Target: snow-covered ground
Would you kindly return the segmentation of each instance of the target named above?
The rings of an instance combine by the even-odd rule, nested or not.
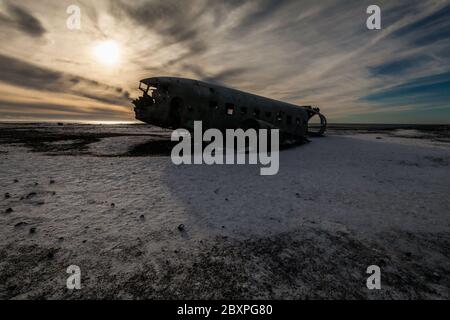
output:
[[[17,141],[0,143],[0,298],[71,298],[189,298],[280,298],[284,299],[331,298],[450,298],[450,144],[423,139],[364,134],[330,135],[324,138],[316,138],[309,144],[280,152],[280,172],[274,176],[259,176],[259,166],[251,165],[173,165],[169,156],[126,154],[136,146],[167,137],[166,133],[144,126],[74,126],[46,127],[42,131],[69,134],[66,140],[39,141],[32,145]],[[66,267],[77,264],[82,270],[82,290],[72,292],[66,289]],[[368,265],[379,265],[382,273],[382,290],[370,291],[366,287]],[[85,137],[69,136],[75,132],[101,134],[100,138],[78,145]],[[79,147],[75,153],[67,152],[66,145]]]

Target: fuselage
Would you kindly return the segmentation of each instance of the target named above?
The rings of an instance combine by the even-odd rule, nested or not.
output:
[[[202,121],[203,129],[215,128],[220,130],[233,129],[279,129],[281,138],[289,139],[302,140],[308,135],[308,121],[315,115],[319,116],[321,122],[320,129],[316,134],[323,134],[326,129],[326,119],[317,108],[306,106],[299,106],[263,97],[233,89],[217,85],[189,79],[169,77],[156,77],[141,80],[139,88],[144,94],[134,101],[136,118],[141,121],[164,128],[176,129],[181,128],[193,130],[195,121]]]

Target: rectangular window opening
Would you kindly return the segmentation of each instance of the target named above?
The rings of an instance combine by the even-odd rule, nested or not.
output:
[[[235,107],[234,104],[230,103],[227,103],[225,104],[226,114],[232,116],[230,115],[234,115],[235,111]]]
[[[282,121],[283,116],[283,112],[278,112],[276,115],[276,120],[280,122]]]

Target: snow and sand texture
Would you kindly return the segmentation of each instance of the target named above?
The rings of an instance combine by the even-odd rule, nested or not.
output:
[[[170,133],[145,125],[36,125],[2,124],[0,129],[0,298],[27,299],[102,299],[200,299],[204,298],[295,299],[355,299],[450,298],[450,142],[441,134],[397,130],[374,132],[349,130],[331,131],[326,138],[313,138],[312,143],[281,151],[279,175],[260,177],[258,165],[173,165],[170,159]],[[82,289],[77,291],[66,290],[66,268],[71,265],[79,265],[82,272]],[[382,272],[382,290],[370,291],[366,287],[368,265],[379,265]]]

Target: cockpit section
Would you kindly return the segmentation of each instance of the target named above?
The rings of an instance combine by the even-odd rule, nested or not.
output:
[[[143,92],[143,95],[133,101],[133,103],[137,109],[153,105],[157,102],[156,101],[153,97],[153,90],[151,86],[147,84],[140,82],[139,86],[139,90]]]
[[[133,101],[136,119],[147,122],[151,119],[156,123],[164,123],[163,119],[169,103],[169,88],[168,84],[152,79],[148,79],[140,81],[138,89],[143,94]]]
[[[148,107],[153,105],[158,104],[166,100],[168,96],[168,86],[163,85],[154,83],[147,83],[142,80],[139,84],[139,89],[143,94],[142,96],[132,102],[138,108]]]
[[[140,97],[145,99],[147,104],[155,104],[161,97],[162,96],[160,91],[162,91],[155,85],[147,84],[141,81],[139,85],[139,89],[142,93],[143,91],[143,95],[144,96]]]
[[[158,94],[158,88],[155,86],[154,86],[140,82],[139,86],[139,90],[142,91],[144,96],[151,97],[153,100]]]

